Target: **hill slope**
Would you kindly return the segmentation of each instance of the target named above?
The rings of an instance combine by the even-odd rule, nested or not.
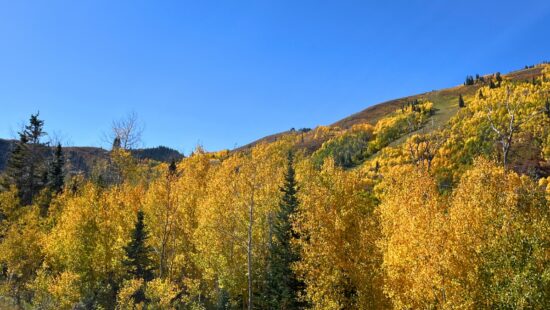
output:
[[[109,151],[102,148],[94,147],[65,147],[64,152],[69,168],[71,172],[82,172],[86,173],[90,171],[96,162],[103,160],[108,158]],[[152,148],[147,148],[132,150],[132,153],[136,158],[153,160],[161,162],[169,162],[172,160],[181,160],[184,156],[176,150],[162,146]],[[4,170],[10,155],[11,150],[15,142],[14,140],[10,140],[0,139],[0,171]],[[51,154],[47,154],[49,157]]]
[[[369,124],[374,125],[382,118],[387,116],[407,103],[416,99],[425,99],[434,103],[434,107],[435,113],[432,118],[433,125],[432,128],[437,128],[445,124],[458,110],[458,99],[459,95],[467,96],[473,94],[481,87],[488,83],[479,83],[474,85],[461,85],[443,89],[400,98],[372,105],[365,109],[333,123],[329,127],[348,129],[357,124]],[[514,71],[503,75],[503,77],[513,81],[530,81],[532,78],[540,75],[542,68],[538,66],[528,68]],[[270,143],[291,132],[292,131],[286,131],[264,137],[236,149],[233,151],[240,151],[250,148],[259,143],[265,142]],[[301,146],[312,152],[320,147],[324,141],[306,137],[303,138],[308,142]],[[486,75],[483,77],[488,77],[493,75]],[[313,133],[308,134],[313,136]]]

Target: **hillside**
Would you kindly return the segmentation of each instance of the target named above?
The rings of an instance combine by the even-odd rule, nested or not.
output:
[[[369,124],[374,125],[382,118],[389,115],[401,107],[405,104],[414,100],[426,99],[434,103],[433,128],[437,128],[444,125],[458,110],[458,99],[459,95],[470,96],[487,83],[480,83],[473,85],[461,85],[395,99],[372,105],[363,110],[335,122],[328,126],[333,128],[348,129],[355,125],[362,124]],[[542,66],[534,66],[527,68],[514,71],[502,75],[504,78],[513,81],[531,81],[533,78],[541,75]],[[245,150],[264,142],[270,143],[293,132],[289,130],[264,137],[236,149],[235,151]],[[319,148],[326,140],[312,138],[313,132],[305,133],[304,138],[305,142],[300,146],[312,152]],[[492,73],[484,76],[486,78],[492,76]]]
[[[68,163],[68,168],[71,173],[75,173],[79,172],[88,173],[97,162],[108,159],[109,152],[103,148],[93,147],[71,147],[73,146],[64,148],[65,157]],[[162,146],[151,148],[136,149],[131,151],[134,156],[139,159],[144,159],[153,160],[161,162],[169,162],[173,160],[181,160],[184,156],[176,150]],[[14,144],[13,140],[0,139],[0,172],[4,170],[10,155],[11,150]],[[50,151],[46,156],[48,157],[52,155]]]

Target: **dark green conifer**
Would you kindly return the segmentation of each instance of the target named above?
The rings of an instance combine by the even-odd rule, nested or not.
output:
[[[480,99],[484,99],[485,98],[483,93],[481,89],[480,89],[478,93],[478,98]]]
[[[5,173],[2,182],[3,187],[8,188],[13,185],[17,188],[19,192],[20,198],[26,182],[25,178],[26,174],[26,162],[28,155],[28,151],[27,138],[24,134],[20,133],[20,137],[18,141],[14,145],[9,158],[7,162]]]
[[[298,280],[291,267],[291,265],[299,260],[299,253],[292,243],[292,240],[299,237],[292,227],[292,221],[297,211],[299,202],[296,195],[298,190],[295,178],[295,171],[293,165],[293,155],[289,152],[288,159],[288,165],[286,173],[284,183],[281,189],[283,195],[279,204],[279,210],[274,220],[272,231],[273,231],[272,242],[268,259],[268,267],[265,297],[265,301],[269,309],[298,309],[304,306],[298,299],[299,294],[303,290],[304,284]]]
[[[54,193],[59,193],[62,191],[64,184],[64,176],[63,169],[65,161],[64,160],[63,152],[61,144],[58,144],[55,150],[53,159],[50,164],[50,167],[48,175],[48,183],[50,190]]]
[[[36,145],[41,144],[40,140],[42,136],[46,135],[46,132],[43,131],[44,121],[39,119],[38,117],[39,115],[39,111],[35,114],[31,115],[31,117],[29,121],[29,125],[26,125],[24,131],[25,137],[26,135],[28,139],[28,143]]]
[[[18,190],[20,200],[23,205],[27,205],[32,203],[34,196],[45,186],[44,177],[47,175],[44,155],[45,151],[45,146],[40,139],[46,134],[43,130],[44,121],[38,119],[39,113],[31,115],[29,122],[19,134],[19,139],[15,144],[7,164],[5,176],[3,182],[3,187],[8,187],[14,185]]]
[[[497,82],[500,84],[501,81],[502,83],[502,77],[500,73],[501,72],[496,72],[495,77]]]
[[[128,272],[133,278],[142,279],[147,282],[153,279],[153,262],[151,258],[152,248],[147,245],[148,233],[144,221],[144,214],[142,210],[137,211],[137,220],[133,229],[130,243],[124,247],[126,257],[123,263],[128,270]],[[144,288],[142,287],[139,291],[135,293],[133,297],[137,303],[140,303],[146,301],[144,293]]]
[[[177,167],[175,159],[172,159],[170,163],[168,168],[169,170],[169,175],[173,176],[174,175],[177,173]]]
[[[126,258],[124,262],[128,269],[130,274],[131,274],[136,278],[140,278],[149,281],[153,279],[153,270],[152,268],[153,264],[151,258],[152,249],[146,243],[148,237],[148,233],[144,221],[144,212],[140,209],[137,213],[137,220],[133,229],[130,243],[124,248],[126,253]]]
[[[121,139],[119,137],[115,137],[113,141],[112,148],[112,150],[116,150],[121,148]]]
[[[458,103],[459,107],[459,108],[463,108],[465,107],[465,103],[463,98],[462,95],[459,95]]]

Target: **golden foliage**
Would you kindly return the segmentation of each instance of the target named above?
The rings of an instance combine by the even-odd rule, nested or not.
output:
[[[334,166],[334,162],[329,159],[318,173],[310,163],[300,169],[300,181],[302,185],[300,197],[301,205],[295,227],[300,235],[298,245],[302,252],[302,260],[296,264],[296,269],[307,285],[306,296],[316,309],[340,309],[381,307],[385,302],[380,289],[381,279],[379,271],[380,258],[375,243],[378,233],[378,222],[374,215],[374,202],[367,192],[370,183],[359,170],[352,172],[347,172]]]

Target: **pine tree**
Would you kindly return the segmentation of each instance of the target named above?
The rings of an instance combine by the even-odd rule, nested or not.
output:
[[[474,78],[472,76],[468,75],[465,80],[464,85],[473,85],[474,83]]]
[[[30,204],[35,196],[44,186],[45,165],[44,150],[45,145],[39,139],[47,133],[43,131],[44,121],[38,118],[39,112],[30,116],[29,124],[25,126],[23,133],[26,137],[28,141],[29,151],[27,160],[28,170],[28,174],[26,187],[27,194],[22,201],[25,204]]]
[[[22,194],[24,190],[26,172],[25,169],[27,168],[26,164],[26,160],[28,156],[28,149],[27,140],[26,136],[20,133],[20,138],[15,144],[9,158],[7,162],[6,169],[2,183],[3,187],[8,188],[11,186],[15,186],[19,190],[20,199],[22,198]]]
[[[124,247],[126,258],[123,263],[127,267],[128,273],[135,278],[142,279],[147,282],[153,279],[153,262],[151,258],[152,248],[146,244],[148,237],[148,233],[144,221],[144,214],[142,210],[137,211],[137,219],[132,234],[132,238],[129,244]],[[146,301],[144,293],[144,288],[142,288],[133,296],[137,304]]]
[[[64,162],[63,151],[61,145],[62,144],[58,144],[55,151],[53,160],[51,161],[48,176],[48,184],[50,188],[53,193],[59,193],[62,191],[64,184],[64,177],[63,170]]]
[[[483,93],[481,89],[480,89],[478,93],[478,98],[480,99],[484,99],[485,98]]]
[[[465,107],[465,103],[463,98],[462,95],[459,95],[458,104],[460,108],[464,108]]]
[[[503,80],[501,75],[500,72],[496,72],[495,77],[498,84],[498,87],[500,87],[502,80]]]
[[[14,185],[18,190],[20,200],[23,205],[27,205],[32,203],[34,197],[45,185],[44,179],[46,168],[44,155],[45,149],[45,145],[40,140],[42,136],[47,135],[43,130],[44,121],[38,119],[39,113],[31,115],[29,122],[19,134],[19,141],[17,141],[15,146],[8,161],[5,178],[3,182],[3,187],[8,187]]]
[[[550,99],[546,99],[545,107],[545,111],[546,115],[550,118]]]
[[[299,253],[292,244],[292,240],[299,237],[292,227],[292,218],[297,211],[299,202],[296,196],[297,192],[297,184],[295,178],[295,171],[293,165],[293,155],[289,152],[288,159],[288,167],[286,172],[284,184],[281,190],[283,195],[279,204],[279,209],[273,224],[273,238],[268,259],[268,267],[265,300],[270,309],[298,309],[304,306],[298,299],[300,292],[303,288],[304,284],[296,278],[296,276],[291,268],[292,264],[299,260]]]
[[[151,256],[152,249],[146,243],[148,237],[148,233],[144,221],[144,214],[142,210],[137,211],[137,220],[134,228],[132,232],[132,238],[129,244],[125,248],[126,256],[125,265],[128,267],[129,271],[134,277],[144,279],[145,281],[149,281],[153,279],[153,273],[152,268],[153,264],[150,256]]]
[[[168,168],[169,170],[169,175],[171,176],[176,175],[177,171],[177,167],[176,162],[173,158],[170,163]]]
[[[114,138],[112,145],[112,150],[116,150],[121,148],[121,140],[118,136]]]
[[[38,113],[31,115],[31,117],[29,121],[29,125],[25,125],[24,133],[27,137],[30,144],[32,144],[36,145],[41,144],[40,142],[40,138],[47,134],[43,131],[44,121],[39,119],[38,117],[40,112],[36,112]]]

